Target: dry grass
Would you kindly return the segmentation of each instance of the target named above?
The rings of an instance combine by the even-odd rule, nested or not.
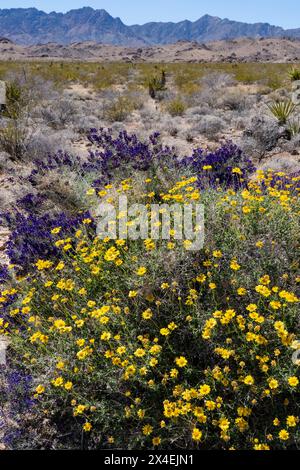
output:
[[[59,88],[77,82],[87,86],[92,86],[97,90],[102,90],[117,85],[130,83],[132,89],[149,86],[149,77],[157,75],[162,69],[161,64],[94,63],[78,62],[74,63],[68,62],[2,62],[0,64],[0,79],[4,78],[9,73],[14,72],[20,74],[38,76],[51,81]],[[185,94],[190,94],[199,90],[201,79],[206,75],[212,72],[217,72],[230,74],[238,81],[249,85],[257,82],[276,90],[288,82],[288,73],[290,69],[290,64],[252,63],[240,63],[236,64],[224,63],[190,64],[178,63],[176,64],[164,64],[163,68],[167,76],[167,80],[172,81],[178,90]]]

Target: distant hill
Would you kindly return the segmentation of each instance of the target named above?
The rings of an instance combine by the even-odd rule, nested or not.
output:
[[[10,39],[4,37],[0,37],[0,44],[13,44],[13,40],[12,42]]]
[[[108,44],[127,46],[139,46],[174,43],[178,41],[193,41],[202,42],[233,39],[244,37],[256,38],[281,37],[300,38],[300,29],[285,30],[278,26],[273,26],[267,23],[259,23],[251,24],[223,19],[206,15],[194,22],[186,20],[178,23],[166,22],[154,22],[141,25],[126,26],[119,18],[114,18],[106,11],[102,9],[98,10],[88,7],[72,10],[64,14],[53,12],[48,14],[35,8],[19,9],[0,9],[0,38],[12,40],[17,43],[25,45],[44,44],[54,42],[61,44],[70,44],[74,42],[91,41]]]
[[[136,34],[118,18],[114,18],[108,14],[105,10],[94,10],[91,8],[87,7],[70,11],[65,14],[53,12],[47,14],[34,8],[22,9],[0,9],[0,36],[4,36],[19,44],[30,45],[41,43],[55,42],[62,44],[67,44],[89,40],[117,45],[145,45],[144,39],[139,40]]]

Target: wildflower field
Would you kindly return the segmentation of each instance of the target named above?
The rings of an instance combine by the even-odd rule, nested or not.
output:
[[[1,269],[0,333],[8,338],[8,366],[1,384],[1,403],[6,411],[1,419],[5,444],[11,448],[62,449],[231,449],[242,450],[295,449],[299,447],[299,367],[297,357],[299,346],[299,200],[300,176],[271,171],[258,171],[234,144],[228,143],[212,153],[196,149],[191,157],[180,158],[168,147],[161,145],[158,133],[143,141],[122,131],[117,137],[105,129],[93,129],[87,138],[98,150],[91,151],[88,161],[81,163],[65,154],[38,163],[28,178],[33,181],[50,168],[84,175],[85,181],[81,188],[82,208],[77,214],[38,215],[33,210],[40,203],[31,194],[19,202],[19,207],[2,215],[12,230],[7,249],[12,264]],[[203,248],[198,251],[189,251],[190,240],[179,240],[171,226],[169,240],[136,239],[98,237],[93,211],[101,202],[116,204],[118,197],[126,195],[130,203],[162,206],[175,203],[182,206],[194,201],[203,204],[205,216],[205,236]],[[126,227],[133,227],[138,221],[127,220]],[[119,212],[117,220],[125,216]]]

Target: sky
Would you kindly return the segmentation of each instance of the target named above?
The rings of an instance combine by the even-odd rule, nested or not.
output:
[[[300,28],[300,0],[253,0],[246,2],[246,0],[0,0],[0,8],[23,8],[34,7],[47,12],[54,11],[65,12],[71,9],[79,8],[85,6],[90,6],[96,9],[105,9],[114,17],[120,17],[125,24],[141,24],[151,21],[173,21],[175,22],[187,19],[194,21],[205,14],[209,14],[213,16],[251,23],[256,22],[265,22],[286,28]]]

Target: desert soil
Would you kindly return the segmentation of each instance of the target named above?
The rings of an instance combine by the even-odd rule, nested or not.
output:
[[[135,63],[148,62],[160,62],[165,63],[188,62],[192,63],[207,62],[266,62],[283,63],[300,61],[300,40],[294,39],[251,39],[243,38],[235,40],[217,41],[202,44],[195,42],[179,41],[173,44],[165,45],[134,48],[130,47],[106,45],[90,41],[75,43],[65,46],[54,43],[30,46],[21,46],[5,40],[0,41],[0,60],[59,60],[113,62],[130,62]]]

